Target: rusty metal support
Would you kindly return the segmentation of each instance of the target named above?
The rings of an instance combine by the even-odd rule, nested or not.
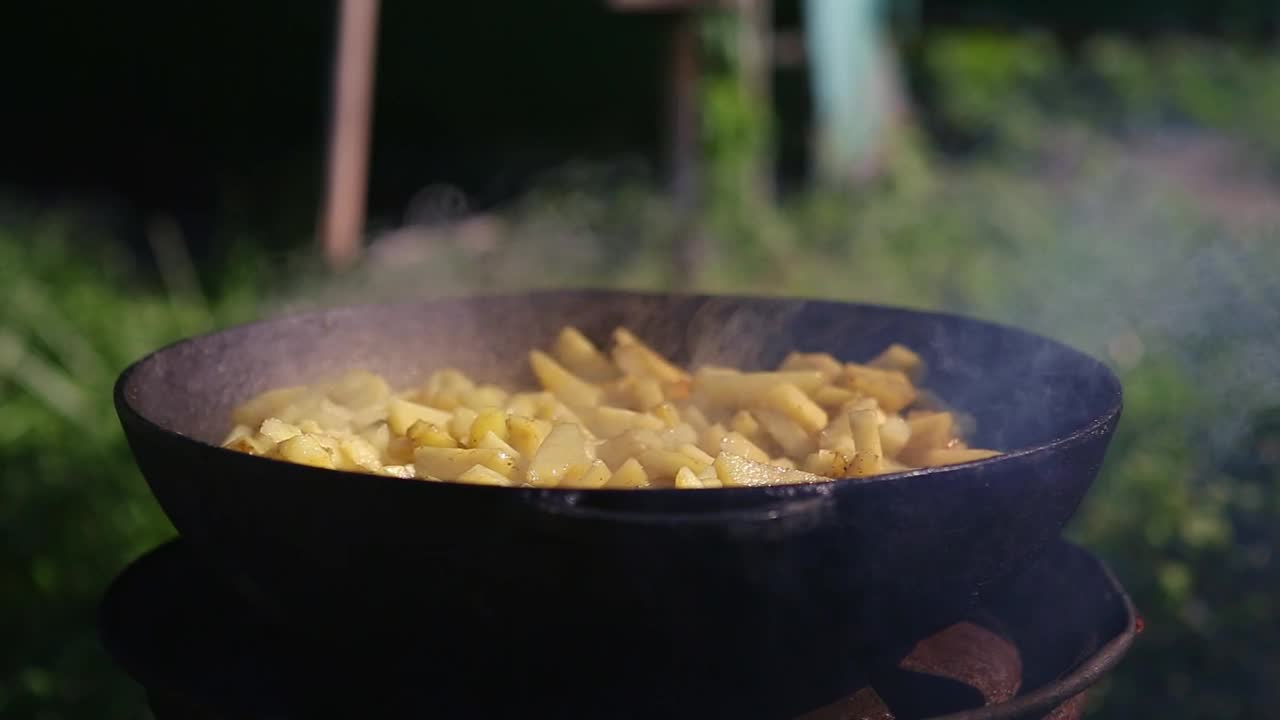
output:
[[[677,236],[672,257],[674,283],[677,288],[688,289],[694,286],[706,261],[707,243],[699,222],[702,185],[701,168],[700,95],[701,55],[698,14],[692,11],[677,13],[672,20],[669,38],[667,67],[669,148],[671,188],[678,216]]]
[[[669,156],[672,191],[679,204],[686,209],[697,205],[700,186],[699,157],[701,153],[699,125],[700,121],[699,105],[700,54],[697,16],[689,11],[676,15],[672,20],[669,39],[667,69],[668,100]]]

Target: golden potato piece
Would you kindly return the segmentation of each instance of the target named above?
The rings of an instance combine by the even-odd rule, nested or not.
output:
[[[735,431],[730,431],[721,442],[719,450],[742,456],[757,462],[767,462],[769,458],[767,453],[744,436]]]
[[[419,394],[428,400],[442,393],[446,393],[456,398],[475,387],[473,381],[460,371],[453,368],[443,368],[432,373],[423,385]]]
[[[779,371],[793,371],[814,370],[822,373],[828,382],[839,376],[843,369],[842,364],[829,353],[813,353],[791,352],[779,367]]]
[[[636,406],[645,410],[650,410],[659,406],[666,401],[661,385],[657,380],[649,378],[638,378],[633,384],[633,393]]]
[[[505,390],[493,385],[483,385],[462,393],[459,397],[458,404],[479,412],[492,408],[499,408],[505,406],[509,395]]]
[[[611,480],[612,474],[606,464],[600,460],[595,460],[584,474],[576,478],[566,480],[561,484],[565,487],[587,489],[594,489],[603,487]]]
[[[847,439],[852,441],[852,432],[849,422],[849,411],[838,411],[831,415],[830,423],[818,435],[818,444],[819,448],[833,449]]]
[[[638,458],[648,474],[651,480],[658,478],[665,479],[674,478],[682,467],[689,466],[699,470],[704,464],[677,450],[655,449],[650,449],[639,454]]]
[[[617,328],[614,333],[615,346],[612,353],[614,361],[625,374],[651,378],[663,383],[680,383],[689,379],[688,373],[669,362],[666,358],[641,341],[625,328]]]
[[[688,402],[684,402],[677,406],[681,418],[698,432],[701,433],[712,424],[708,419],[701,409],[697,406]]]
[[[616,407],[603,405],[598,407],[585,410],[580,414],[588,428],[597,436],[603,438],[611,438],[633,429],[662,430],[665,426],[664,421],[654,415]]]
[[[251,436],[254,432],[252,428],[242,425],[235,425],[221,443],[224,447],[241,438]]]
[[[510,415],[531,418],[537,417],[540,405],[540,396],[545,395],[549,395],[549,393],[539,393],[522,392],[513,394],[509,397],[505,408]]]
[[[498,450],[512,457],[516,462],[518,468],[522,463],[524,459],[522,454],[512,446],[492,432],[489,432],[474,444],[474,447],[479,448]]]
[[[639,405],[635,396],[635,390],[636,378],[629,376],[625,376],[616,380],[599,385],[604,392],[601,403],[606,405],[622,407],[634,410],[644,410]]]
[[[621,464],[608,480],[605,487],[616,489],[631,489],[647,487],[649,483],[647,473],[641,464],[634,458],[630,458]]]
[[[925,453],[930,450],[945,447],[954,436],[953,430],[954,426],[953,417],[950,412],[916,413],[905,420],[910,430],[910,436],[899,457],[906,463],[914,465],[923,465]]]
[[[852,455],[846,455],[840,452],[829,449],[820,449],[807,457],[803,466],[804,471],[831,478],[843,478],[849,476],[852,459]]]
[[[743,435],[735,431],[726,430],[721,424],[715,424],[702,434],[702,444],[704,449],[710,453],[727,452],[745,457],[756,462],[768,462],[769,455]]]
[[[670,400],[680,401],[689,399],[691,395],[692,382],[691,379],[683,379],[676,381],[663,383],[662,388],[664,396]]]
[[[723,487],[723,483],[719,479],[715,466],[712,464],[695,473],[705,489],[718,489]]]
[[[682,423],[672,427],[670,427],[658,432],[658,436],[661,438],[663,446],[669,448],[677,448],[683,445],[694,444],[698,441],[698,436],[691,426]]]
[[[754,415],[747,411],[742,410],[735,413],[730,421],[729,428],[734,431],[739,433],[750,440],[757,443],[762,439],[764,432]]]
[[[819,450],[807,456],[801,466],[804,471],[819,475],[831,477],[830,469],[831,461],[834,456],[834,452],[829,450],[819,449]]]
[[[531,457],[535,454],[552,427],[551,423],[547,421],[518,415],[512,415],[507,418],[508,438],[510,445],[526,457]]]
[[[906,374],[898,370],[887,370],[850,363],[845,366],[844,380],[847,387],[875,399],[885,412],[896,413],[910,405],[917,398],[917,391]]]
[[[444,411],[451,412],[462,406],[462,398],[464,391],[445,389],[428,395],[423,392],[405,399],[421,401],[421,403]]]
[[[784,468],[769,464],[755,462],[739,456],[722,452],[715,460],[717,476],[725,487],[749,487],[769,485],[795,484],[815,482],[827,482],[828,478],[799,470]]]
[[[688,458],[701,467],[709,465],[714,462],[714,457],[705,452],[692,443],[688,443],[677,448],[677,451],[683,454]]]
[[[371,443],[356,435],[352,435],[338,440],[339,454],[337,465],[340,469],[349,470],[361,470],[371,472],[377,472],[381,467],[380,453]]]
[[[353,410],[349,419],[350,428],[357,429],[365,428],[376,423],[385,423],[387,416],[387,408],[386,403],[377,403],[357,410]]]
[[[659,375],[649,355],[641,346],[634,344],[619,344],[614,347],[611,352],[614,364],[625,374],[629,376],[663,382],[664,378]]]
[[[554,424],[563,423],[570,423],[585,426],[579,415],[554,397],[550,396],[547,400],[541,403],[536,418],[550,421]]]
[[[856,400],[859,396],[857,392],[849,389],[833,385],[826,385],[815,391],[812,395],[814,401],[824,408],[838,408],[849,402]]]
[[[653,407],[648,413],[657,418],[667,427],[674,427],[680,423],[681,419],[678,411],[671,402],[664,401]]]
[[[674,480],[674,486],[678,489],[703,489],[704,485],[700,478],[689,467],[685,466],[680,468],[675,475]]]
[[[469,445],[471,441],[471,428],[479,417],[479,413],[466,407],[460,406],[455,409],[447,427],[448,432],[463,446]]]
[[[998,456],[1002,453],[990,450],[971,448],[934,448],[924,452],[920,463],[921,467],[935,467],[976,461]]]
[[[542,386],[569,405],[590,406],[599,404],[604,392],[601,388],[591,384],[573,374],[548,355],[534,349],[529,356],[531,368]]]
[[[878,457],[883,456],[878,417],[874,410],[856,410],[849,413],[849,423],[854,444],[858,452],[872,453]]]
[[[424,420],[419,420],[409,427],[405,435],[415,446],[450,448],[458,447],[457,441],[446,431]]]
[[[787,417],[808,432],[815,433],[821,430],[827,425],[828,415],[823,409],[795,385],[788,383],[781,383],[771,387],[760,396],[759,407],[775,411]]]
[[[568,423],[555,425],[543,441],[530,462],[527,477],[529,483],[537,487],[555,487],[567,478],[576,479],[586,472],[595,458],[591,454],[586,437],[579,426]]]
[[[755,412],[755,416],[759,421],[768,436],[781,447],[786,454],[791,457],[805,457],[817,447],[814,440],[804,429],[789,418],[779,413],[769,410],[760,409]]]
[[[619,326],[613,331],[612,336],[615,345],[637,345],[642,343],[637,336],[624,326]]]
[[[333,470],[336,466],[332,451],[324,445],[317,436],[309,434],[301,434],[289,438],[280,443],[276,449],[281,459],[300,464]]]
[[[894,370],[901,371],[914,381],[919,381],[925,372],[925,365],[921,357],[915,352],[903,345],[894,342],[874,358],[866,363],[867,366],[888,370]]]
[[[911,437],[911,428],[904,418],[897,415],[892,415],[887,417],[879,427],[880,438],[885,457],[897,457],[901,452]]]
[[[296,436],[302,434],[303,430],[297,426],[284,422],[277,418],[272,417],[264,420],[259,430],[260,434],[277,444]],[[316,423],[311,423],[308,427],[315,427]],[[318,430],[312,430],[313,433]]]
[[[881,474],[900,472],[911,469],[911,467],[890,458],[883,458],[881,461]]]
[[[858,451],[854,454],[850,468],[850,475],[855,478],[866,477],[880,473],[881,457],[879,454],[867,451]]]
[[[508,478],[512,478],[516,472],[516,463],[512,457],[498,450],[479,448],[472,449],[419,447],[414,450],[414,464],[417,477],[424,478],[435,478],[443,480],[453,480],[474,465],[482,465]]]
[[[221,445],[225,448],[253,455],[265,455],[274,450],[276,443],[262,435],[256,434],[246,426],[239,425],[235,427]]]
[[[856,446],[851,435],[837,439],[828,449],[843,455],[847,458],[851,459],[856,452]]]
[[[741,408],[759,405],[764,394],[778,384],[791,384],[807,394],[823,386],[826,381],[821,372],[814,371],[760,372],[739,372],[702,368],[693,376],[692,389],[694,397],[709,405],[727,408]]]
[[[486,435],[492,433],[505,442],[508,437],[507,415],[505,411],[494,408],[488,408],[480,412],[469,428],[469,446],[476,446]]]
[[[477,464],[471,467],[456,477],[455,482],[467,484],[509,487],[515,485],[510,479],[486,466]]]
[[[617,472],[627,459],[637,457],[649,449],[666,447],[663,437],[656,432],[645,429],[629,430],[614,438],[609,439],[596,448],[597,456]]]
[[[368,426],[360,430],[358,434],[376,448],[380,453],[385,452],[391,437],[390,429],[384,421],[379,421]]]
[[[310,419],[314,420],[326,430],[337,431],[348,431],[352,428],[354,413],[349,408],[336,404],[327,397],[320,397]]]
[[[399,398],[389,401],[387,423],[392,432],[398,435],[405,435],[410,427],[416,422],[421,420],[441,428],[447,427],[452,417],[450,413],[431,407]]]
[[[566,368],[587,381],[598,383],[611,381],[618,376],[618,371],[609,360],[589,339],[573,326],[565,326],[558,335],[553,345],[552,354]]]
[[[699,434],[699,441],[704,449],[715,450],[718,454],[720,445],[729,431],[721,423],[715,423],[707,428]]]
[[[408,465],[413,463],[413,453],[417,446],[409,438],[400,436],[392,436],[389,441],[385,453],[386,464],[395,465]]]

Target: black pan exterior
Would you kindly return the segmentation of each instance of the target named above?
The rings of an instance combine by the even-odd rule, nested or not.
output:
[[[966,613],[986,586],[1027,567],[1068,521],[1095,477],[1120,411],[1120,385],[1103,365],[1062,345],[1012,329],[952,316],[830,302],[575,291],[335,310],[245,326],[167,347],[125,371],[117,386],[117,407],[130,445],[152,490],[180,533],[261,609],[293,628],[333,627],[336,638],[409,648],[443,615],[462,628],[483,628],[486,646],[514,637],[572,648],[584,668],[616,667],[619,683],[628,679],[628,661],[671,649],[670,683],[715,692],[714,680],[738,687],[785,674],[809,685],[799,696],[836,699],[850,691],[849,647],[891,656]],[[705,491],[583,491],[498,488],[420,482],[320,470],[215,448],[234,405],[267,388],[321,379],[351,367],[367,367],[405,385],[442,366],[456,366],[483,380],[530,382],[523,369],[528,348],[546,345],[566,321],[600,339],[621,322],[678,360],[769,367],[793,349],[829,351],[846,360],[866,359],[892,341],[908,344],[930,362],[929,388],[977,419],[976,444],[1014,451],[997,459],[873,479],[791,487]],[[500,650],[472,648],[459,639],[458,654]],[[812,674],[795,674],[795,663],[811,664]],[[770,716],[806,708],[765,708]]]
[[[678,693],[668,681],[669,655],[647,657],[648,671],[626,677],[621,693],[596,677],[616,673],[618,666],[587,667],[555,645],[533,649],[537,663],[526,664],[509,641],[486,657],[462,657],[438,652],[435,644],[409,664],[331,652],[324,627],[304,641],[286,637],[260,619],[191,556],[188,542],[176,540],[138,559],[111,584],[99,609],[99,632],[106,650],[127,673],[147,689],[158,717],[280,718],[355,717],[458,718],[499,717],[618,719],[793,718],[797,712],[771,712],[768,708],[807,707],[812,703],[794,684],[812,672],[812,662],[793,662],[762,685],[741,684],[730,694]],[[966,619],[1016,646],[1022,676],[1018,696],[984,707],[982,693],[967,683],[886,664],[850,673],[850,684],[866,680],[897,717],[944,720],[1040,720],[1099,680],[1119,662],[1135,639],[1136,616],[1130,600],[1108,570],[1086,552],[1064,541],[1051,542],[1033,566],[989,593]],[[1002,665],[998,658],[987,655],[990,666],[970,666],[983,676]],[[805,718],[857,717],[848,712],[804,714]],[[717,673],[704,667],[705,687],[716,684]],[[436,627],[439,636],[453,633],[447,625]]]

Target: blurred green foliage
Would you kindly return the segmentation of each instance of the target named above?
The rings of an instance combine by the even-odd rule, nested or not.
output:
[[[95,626],[96,605],[109,580],[131,559],[174,533],[137,474],[110,401],[113,381],[128,363],[167,342],[247,317],[250,307],[246,293],[229,291],[213,302],[203,297],[189,275],[170,270],[172,292],[147,291],[139,270],[105,238],[97,237],[83,225],[61,218],[8,219],[0,227],[0,448],[0,638],[0,717],[138,717],[142,695],[107,660],[99,646]]]
[[[1261,718],[1280,705],[1275,631],[1280,595],[1276,550],[1280,533],[1280,345],[1280,291],[1270,277],[1280,263],[1277,162],[1280,158],[1280,57],[1182,40],[1134,43],[1100,37],[1069,57],[1043,36],[961,34],[929,37],[909,55],[922,123],[895,136],[886,171],[853,194],[815,191],[790,197],[778,208],[757,209],[729,184],[767,125],[723,84],[705,125],[723,174],[706,202],[711,256],[697,282],[702,288],[831,297],[954,310],[1019,324],[1060,338],[1109,361],[1124,378],[1127,408],[1104,470],[1071,532],[1112,564],[1144,612],[1148,625],[1131,656],[1100,693],[1102,717]],[[175,337],[304,304],[552,285],[670,286],[678,217],[643,175],[620,179],[571,169],[502,214],[448,227],[407,230],[376,244],[363,268],[316,285],[282,280],[318,276],[313,259],[291,264],[248,255],[202,282],[184,260],[179,241],[160,232],[154,245],[159,273],[141,271],[76,224],[37,218],[0,224],[0,528],[4,532],[0,629],[7,641],[0,667],[0,716],[136,717],[141,696],[102,658],[92,628],[94,605],[105,584],[127,561],[172,532],[135,472],[110,405],[111,382],[126,363]]]
[[[1266,154],[1272,166],[1280,165],[1280,133],[1275,133],[1275,119],[1280,113],[1280,55],[1260,49],[1186,37],[1159,38],[1141,42],[1099,34],[1070,55],[1045,34],[976,33],[928,35],[911,46],[915,81],[929,108],[927,119],[943,138],[986,152],[1018,152],[1041,145],[1044,126],[1073,124],[1120,137],[1138,137],[1158,127],[1188,127],[1219,132]]]

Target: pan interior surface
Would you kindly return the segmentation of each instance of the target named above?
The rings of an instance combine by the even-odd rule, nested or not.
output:
[[[529,349],[545,347],[565,324],[574,324],[595,340],[603,340],[613,328],[623,324],[679,363],[695,366],[714,362],[753,370],[774,367],[789,351],[828,352],[845,361],[867,360],[892,342],[902,343],[921,354],[930,368],[924,386],[976,422],[972,443],[1007,451],[1044,445],[1081,430],[1119,408],[1120,390],[1114,375],[1097,361],[1056,342],[1013,329],[954,316],[846,303],[740,297],[687,296],[595,291],[568,291],[444,300],[410,304],[344,308],[265,321],[178,343],[145,358],[130,370],[122,383],[123,399],[140,416],[161,427],[209,444],[224,438],[233,406],[270,388],[320,381],[358,367],[382,374],[396,387],[412,386],[440,367],[458,367],[479,380],[533,387],[526,360]]]

